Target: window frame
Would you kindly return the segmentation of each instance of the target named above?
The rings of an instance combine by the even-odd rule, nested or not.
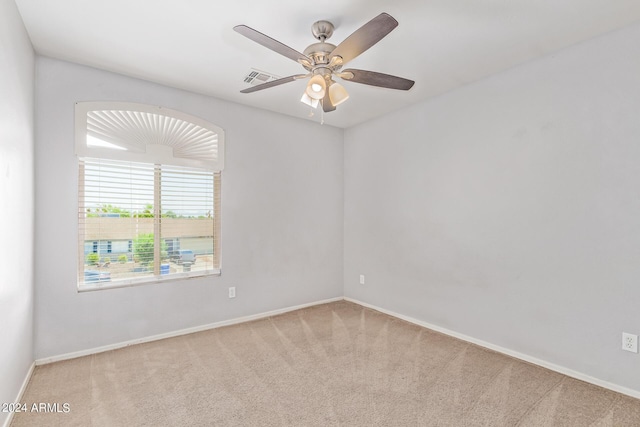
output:
[[[224,133],[223,129],[203,119],[181,112],[151,105],[121,102],[78,102],[75,106],[75,144],[78,163],[78,224],[77,291],[81,292],[171,282],[187,279],[221,275],[221,176],[224,165]],[[154,186],[154,268],[152,276],[126,278],[110,282],[85,282],[85,227],[81,220],[85,206],[83,194],[85,176],[84,159],[98,159],[142,163],[153,166],[155,171]],[[213,176],[213,267],[204,271],[186,271],[165,275],[161,275],[160,258],[162,236],[159,229],[162,219],[160,204],[161,191],[158,172],[164,166],[175,166],[195,168],[212,172]],[[183,124],[191,125],[201,133],[206,131],[215,134],[217,138],[208,150],[205,156],[185,156],[175,155],[175,150],[169,150],[165,147],[158,147],[158,138],[153,138],[153,142],[144,142],[144,150],[123,151],[87,145],[87,137],[89,133],[89,112],[106,113],[149,113],[145,117],[168,119]],[[145,130],[163,136],[163,129],[159,125],[159,129]],[[182,152],[189,148],[189,139],[181,146]],[[194,147],[202,151],[203,145],[200,140]],[[175,135],[171,135],[173,144],[176,140]]]

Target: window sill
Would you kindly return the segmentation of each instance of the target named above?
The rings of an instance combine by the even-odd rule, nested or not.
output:
[[[85,283],[79,283],[77,286],[78,293],[130,287],[163,283],[178,281],[182,280],[200,278],[212,276],[221,276],[221,269],[213,269],[209,270],[187,273],[175,273],[164,276],[157,276],[134,279],[125,279],[107,282]]]

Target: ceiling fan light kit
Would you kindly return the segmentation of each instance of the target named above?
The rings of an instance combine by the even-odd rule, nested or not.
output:
[[[316,74],[309,81],[306,90],[306,94],[311,98],[317,100],[324,98],[326,91],[327,85],[323,76]]]
[[[343,86],[336,82],[335,82],[330,85],[329,90],[329,94],[330,100],[333,106],[337,106],[345,101],[349,98],[349,94]]]
[[[325,41],[333,34],[334,28],[332,23],[324,20],[315,22],[312,26],[312,34],[319,42],[310,45],[301,53],[245,25],[234,26],[235,31],[256,42],[272,50],[297,62],[307,70],[308,74],[300,74],[282,78],[242,90],[241,93],[250,93],[304,78],[310,78],[300,102],[315,108],[321,103],[324,112],[334,111],[335,107],[348,99],[349,95],[344,87],[335,81],[334,77],[357,83],[399,90],[408,90],[413,86],[414,81],[399,77],[371,71],[349,69],[341,71],[343,65],[355,58],[378,42],[398,26],[398,22],[388,14],[381,13],[353,33],[337,46]]]
[[[319,105],[319,101],[318,99],[314,99],[308,96],[305,90],[305,94],[304,92],[300,101],[305,104],[311,107],[311,108],[315,108]]]

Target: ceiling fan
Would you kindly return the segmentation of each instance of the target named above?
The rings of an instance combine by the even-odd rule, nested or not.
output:
[[[361,54],[378,42],[398,26],[398,22],[387,13],[381,13],[354,32],[337,46],[325,41],[333,34],[334,27],[332,23],[324,20],[315,22],[312,26],[312,34],[319,42],[310,45],[301,53],[268,36],[245,25],[234,26],[235,31],[264,46],[301,64],[309,72],[282,78],[242,90],[241,93],[251,93],[301,79],[310,78],[301,101],[315,109],[320,103],[324,112],[334,111],[338,105],[350,97],[344,87],[335,81],[334,76],[344,80],[369,85],[400,90],[408,90],[414,85],[414,81],[399,77],[371,71],[352,69],[342,70],[343,65]]]

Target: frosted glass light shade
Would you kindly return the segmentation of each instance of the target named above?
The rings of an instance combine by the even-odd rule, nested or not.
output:
[[[343,86],[337,83],[333,83],[329,88],[329,95],[332,105],[336,106],[342,103],[348,99],[349,95],[346,90]]]
[[[323,77],[319,75],[314,75],[310,80],[305,91],[308,96],[313,99],[318,100],[322,99],[325,95],[326,91],[326,83]]]
[[[318,104],[319,106],[319,101],[318,99],[314,99],[309,97],[305,91],[300,101],[307,105],[308,105],[313,108],[317,108]]]

